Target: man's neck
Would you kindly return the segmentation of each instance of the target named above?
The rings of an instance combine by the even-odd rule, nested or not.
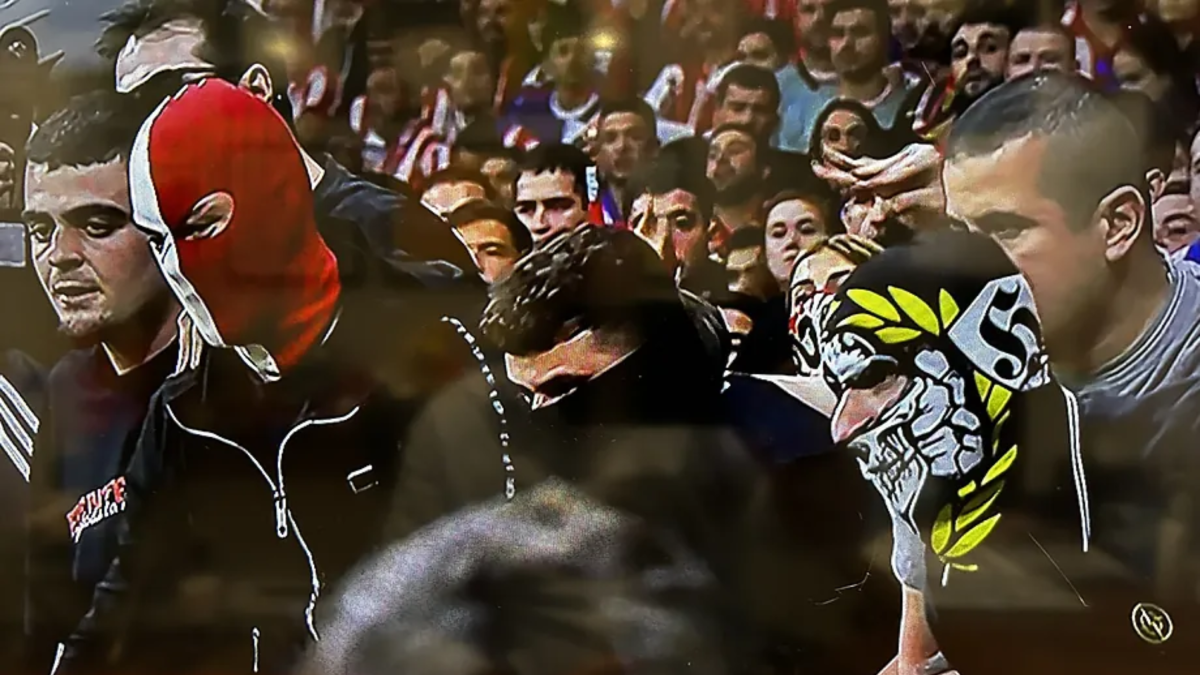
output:
[[[760,206],[763,202],[760,196],[756,196],[740,204],[732,205],[716,205],[713,212],[721,222],[731,229],[735,229],[758,224]]]
[[[833,70],[830,54],[827,50],[805,50],[803,57],[803,63],[805,68],[813,78],[819,81],[828,81],[834,79],[836,76]]]
[[[859,82],[854,82],[841,78],[838,85],[838,92],[840,97],[852,99],[864,103],[873,102],[881,96],[888,87],[888,78],[881,68],[872,76]]]
[[[1054,368],[1068,378],[1086,379],[1128,351],[1145,333],[1159,317],[1170,297],[1170,284],[1166,271],[1165,263],[1154,251],[1147,248],[1132,257],[1130,269],[1117,288],[1107,297],[1106,310],[1092,323],[1072,349],[1063,349],[1061,354],[1051,352]]]
[[[147,326],[134,325],[121,327],[103,338],[100,344],[117,375],[122,376],[148,362],[166,350],[176,339],[179,306],[172,301],[158,320]]]

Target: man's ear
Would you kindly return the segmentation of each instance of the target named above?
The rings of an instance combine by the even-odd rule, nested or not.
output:
[[[1160,169],[1154,168],[1147,171],[1147,180],[1149,187],[1151,205],[1157,201],[1162,195],[1165,190],[1167,182],[1167,177]]]
[[[269,103],[274,95],[273,83],[266,67],[261,64],[255,63],[244,72],[239,81],[238,86]]]
[[[1135,187],[1127,185],[1116,188],[1102,199],[1095,212],[1094,221],[1102,224],[1105,241],[1106,257],[1109,262],[1115,262],[1123,258],[1141,237],[1146,236],[1142,233],[1146,228],[1149,211],[1143,194]]]

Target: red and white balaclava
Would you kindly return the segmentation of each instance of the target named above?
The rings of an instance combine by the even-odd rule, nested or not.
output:
[[[187,86],[161,104],[140,129],[128,161],[134,224],[150,235],[151,248],[164,277],[208,345],[236,348],[245,362],[267,381],[279,378],[329,332],[341,292],[335,258],[318,233],[313,213],[313,194],[301,154],[287,126],[270,105],[224,81],[212,78]],[[223,192],[232,198],[233,214],[227,225],[216,231],[188,225],[189,214],[209,196]]]

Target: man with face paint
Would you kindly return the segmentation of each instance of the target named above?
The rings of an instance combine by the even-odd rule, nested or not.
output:
[[[1092,650],[1096,635],[1126,636],[1106,646],[1105,663],[1142,672],[1168,672],[1192,647],[1152,644],[1138,639],[1139,623],[1129,629],[1130,610],[1142,602],[1164,607],[1178,623],[1195,616],[1194,600],[1172,598],[1152,581],[1095,561],[1114,554],[1112,522],[1094,518],[1123,489],[1095,479],[1102,460],[1081,433],[1077,399],[1052,378],[1030,287],[998,245],[976,234],[949,231],[925,236],[909,246],[888,249],[861,265],[843,282],[824,321],[820,345],[823,371],[838,400],[832,419],[832,438],[857,458],[862,475],[877,491],[893,522],[891,568],[902,587],[898,655],[883,673],[1014,673],[1022,641],[1034,635],[1018,624],[992,637],[1016,648],[998,651],[974,629],[970,607],[982,602],[1019,610],[1023,602],[1020,589],[1036,584],[1039,606],[1073,608],[1061,617],[1083,625],[1056,633],[1056,650]],[[1031,488],[1048,482],[1050,498],[1038,498]],[[1137,546],[1129,539],[1115,546]]]
[[[788,328],[792,338],[793,356],[798,375],[805,377],[821,377],[820,350],[820,329],[841,283],[861,264],[883,250],[877,242],[854,235],[836,235],[820,240],[806,249],[797,259],[792,268],[787,297],[789,319]]]
[[[154,104],[162,96],[176,92],[181,83],[215,77],[235,83],[273,105],[288,120],[293,112],[283,87],[287,72],[271,50],[273,25],[249,0],[184,1],[162,0],[131,0],[103,17],[105,27],[96,47],[102,57],[113,63],[116,90],[122,93],[138,92]],[[442,221],[420,206],[413,194],[383,189],[352,175],[330,157],[301,151],[314,197],[314,210],[320,231],[344,268],[361,267],[364,256],[373,263],[408,274],[415,268],[410,255],[421,260],[447,260],[466,270],[472,265]],[[454,275],[450,268],[437,267],[439,274]]]
[[[210,79],[188,86],[162,103],[139,130],[128,162],[132,220],[149,240],[152,254],[193,329],[182,332],[177,370],[155,397],[123,484],[128,527],[122,530],[118,557],[101,583],[80,632],[90,637],[67,645],[63,673],[107,663],[114,639],[130,645],[114,668],[174,672],[190,667],[228,672],[278,672],[290,666],[300,645],[319,636],[313,613],[324,586],[333,583],[376,542],[391,491],[398,448],[411,415],[433,388],[458,372],[455,364],[442,358],[454,335],[427,346],[438,323],[415,293],[399,308],[394,297],[351,292],[340,283],[336,261],[317,231],[302,159],[283,120],[266,104],[229,83]],[[187,579],[210,578],[220,595],[267,594],[264,601],[224,605],[195,624],[162,624],[155,616],[188,616]]]

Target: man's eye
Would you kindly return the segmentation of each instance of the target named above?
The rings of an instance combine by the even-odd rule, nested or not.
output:
[[[679,231],[689,231],[694,228],[696,223],[692,217],[687,215],[682,215],[676,217],[673,221],[674,228]]]
[[[39,243],[49,243],[53,229],[53,225],[46,223],[35,223],[28,226],[29,236],[35,241]]]
[[[888,378],[896,374],[898,365],[890,359],[875,359],[869,365],[847,381],[847,386],[856,389],[871,389],[881,384]]]
[[[119,230],[122,224],[104,220],[88,221],[84,228],[88,236],[96,238],[103,238],[108,236]]]

